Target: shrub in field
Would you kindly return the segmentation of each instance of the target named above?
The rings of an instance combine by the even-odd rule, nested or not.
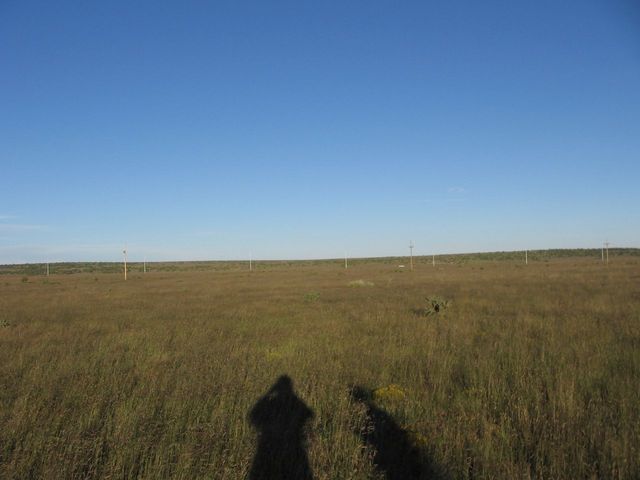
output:
[[[309,292],[304,295],[304,301],[308,303],[310,303],[318,301],[321,295],[317,292]]]
[[[435,314],[442,313],[450,306],[450,301],[439,297],[426,297],[426,306],[422,310],[423,315],[427,316]]]

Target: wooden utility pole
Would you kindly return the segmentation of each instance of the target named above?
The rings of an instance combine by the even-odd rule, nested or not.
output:
[[[525,250],[525,264],[528,265],[528,250]]]
[[[124,276],[125,282],[127,279],[127,252],[126,247],[123,251],[124,263]]]
[[[414,245],[413,241],[410,241],[409,247],[410,251],[410,270],[413,271],[413,251]]]

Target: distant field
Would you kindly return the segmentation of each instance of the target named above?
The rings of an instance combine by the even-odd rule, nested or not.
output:
[[[125,283],[118,264],[56,264],[50,277],[41,276],[43,266],[2,266],[0,278],[0,479],[121,478],[232,479],[281,477],[329,479],[640,478],[640,257],[637,250],[610,250],[610,266],[601,264],[599,250],[530,252],[528,267],[518,253],[438,257],[434,268],[429,257],[420,257],[412,273],[405,259],[354,260],[346,271],[338,261],[294,262],[259,262],[251,273],[242,262],[201,262],[185,264],[153,264],[145,275],[137,263]],[[442,306],[438,313],[425,296]]]
[[[522,263],[525,259],[523,251],[510,251],[506,252],[494,252],[424,256],[413,257],[416,264],[431,264],[434,259],[438,265],[455,264],[464,264],[480,260],[487,261]],[[192,271],[223,271],[248,269],[248,260],[243,261],[199,261],[177,262],[147,262],[147,272]],[[122,262],[64,262],[66,263],[50,263],[50,273],[63,274],[90,273],[116,273],[124,271]],[[565,259],[588,258],[595,261],[600,260],[603,252],[599,249],[552,249],[548,250],[528,250],[528,259],[532,262]],[[268,261],[254,260],[253,268],[258,271],[292,267],[315,266],[344,266],[344,259],[323,259],[319,260],[272,260]],[[26,264],[0,265],[0,275],[16,274],[31,275],[43,275],[46,271],[46,263],[32,263]],[[380,258],[349,258],[349,265],[354,266],[370,264],[388,264],[409,266],[409,257],[384,257]],[[640,257],[640,248],[609,248],[609,257],[612,261],[617,257]],[[129,261],[128,271],[143,273],[143,263]]]

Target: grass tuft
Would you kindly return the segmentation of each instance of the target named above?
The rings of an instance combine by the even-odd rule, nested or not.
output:
[[[348,285],[350,287],[370,287],[375,285],[373,282],[360,279],[358,280],[354,280],[349,282]]]

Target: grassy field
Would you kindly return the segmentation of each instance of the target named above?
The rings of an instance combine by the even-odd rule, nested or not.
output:
[[[640,257],[620,254],[606,267],[592,256],[533,258],[528,267],[513,260],[473,259],[432,266],[423,258],[412,273],[392,259],[354,262],[347,271],[336,262],[266,263],[250,274],[241,264],[227,264],[225,268],[154,269],[149,273],[132,272],[126,283],[118,273],[84,273],[37,276],[16,268],[0,276],[0,479],[120,478],[239,479],[280,478],[323,479],[611,478],[640,479]],[[425,296],[449,301],[448,307],[424,316]]]

